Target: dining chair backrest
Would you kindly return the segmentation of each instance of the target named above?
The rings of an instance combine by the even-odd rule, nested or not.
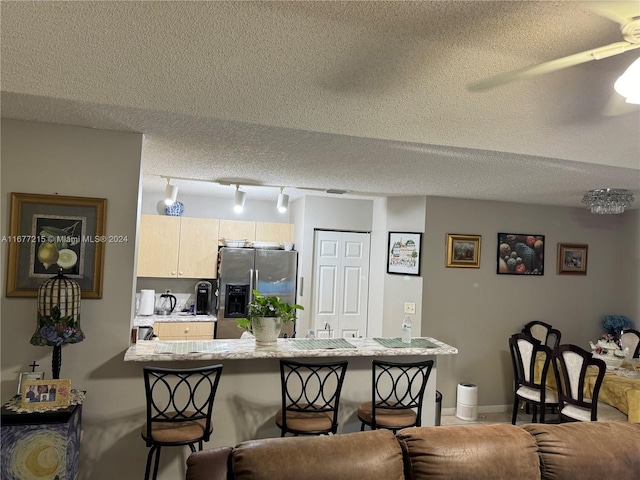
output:
[[[621,336],[622,348],[629,348],[629,356],[632,358],[640,358],[640,332],[636,330],[630,329],[624,329]]]
[[[286,360],[280,360],[280,367],[281,378],[282,420],[281,427],[283,434],[288,431],[295,433],[307,433],[311,434],[336,433],[338,424],[338,412],[341,392],[347,367],[349,361],[343,361],[324,363],[308,363]],[[306,430],[297,431],[287,424],[287,416],[296,417],[296,424],[300,426],[300,416],[308,414],[327,414],[331,420],[331,426],[324,431]],[[309,424],[314,425],[313,420]]]
[[[513,334],[509,339],[509,343],[514,375],[515,386],[516,390],[521,386],[526,386],[538,390],[544,391],[549,367],[551,364],[552,352],[550,348],[542,343],[537,339],[524,333]],[[535,369],[536,365],[536,359],[539,353],[545,354],[545,358],[539,381],[536,381]]]
[[[556,364],[556,381],[560,406],[560,415],[565,405],[573,405],[580,408],[590,410],[591,421],[597,421],[598,396],[606,370],[606,365],[604,361],[593,357],[590,352],[576,345],[564,344],[557,347],[553,352],[553,360]],[[591,398],[585,397],[584,392],[585,380],[587,369],[590,365],[597,369],[597,375],[592,393]]]
[[[372,364],[372,421],[371,425],[373,429],[377,429],[376,412],[380,410],[392,411],[397,410],[415,409],[416,415],[415,426],[421,426],[421,417],[423,405],[424,393],[434,362],[433,360],[429,360],[417,362],[394,362],[373,359]]]
[[[553,349],[557,347],[560,343],[561,337],[561,332],[550,325],[550,324],[540,321],[535,320],[528,323],[523,327],[522,332],[531,336],[540,341],[543,345],[547,345]]]

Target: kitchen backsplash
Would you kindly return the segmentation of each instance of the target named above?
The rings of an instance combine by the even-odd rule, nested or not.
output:
[[[137,279],[136,292],[136,315],[138,310],[140,291],[143,289],[149,289],[155,291],[156,300],[155,304],[158,305],[159,296],[169,290],[171,294],[176,297],[176,305],[175,312],[179,312],[185,308],[189,308],[194,302],[195,298],[195,289],[196,285],[199,280],[189,279],[140,278]],[[217,283],[215,279],[205,279],[211,282],[215,290]]]

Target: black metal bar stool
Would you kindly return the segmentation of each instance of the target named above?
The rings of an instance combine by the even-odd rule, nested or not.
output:
[[[151,465],[155,454],[155,459],[152,478],[156,480],[161,448],[165,446],[189,446],[192,452],[196,451],[195,444],[201,451],[204,442],[209,440],[213,429],[212,420],[213,404],[223,365],[210,366],[188,369],[175,369],[144,367],[143,371],[145,384],[147,419],[141,430],[141,435],[150,449],[147,460],[144,480],[148,480],[151,472]]]

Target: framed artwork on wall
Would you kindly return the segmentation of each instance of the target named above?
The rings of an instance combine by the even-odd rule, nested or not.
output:
[[[62,273],[80,284],[83,299],[102,297],[102,284],[104,260],[104,245],[108,240],[105,235],[106,215],[106,199],[35,194],[11,193],[11,201],[9,235],[4,239],[8,244],[8,263],[6,297],[36,297],[39,284],[57,274],[60,268]]]
[[[587,267],[588,245],[584,244],[572,244],[558,243],[558,253],[557,258],[558,274],[579,275],[586,275],[587,271]]]
[[[446,239],[446,267],[467,268],[480,268],[481,236],[475,235],[447,234]]]
[[[544,275],[544,260],[545,236],[537,234],[526,234],[498,233],[497,264],[497,274],[518,275]]]
[[[421,250],[421,245],[422,233],[414,232],[389,232],[387,269],[387,273],[391,274],[410,275],[420,276]]]

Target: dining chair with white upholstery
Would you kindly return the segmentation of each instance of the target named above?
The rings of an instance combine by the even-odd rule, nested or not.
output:
[[[627,415],[608,404],[598,401],[599,392],[606,372],[606,364],[602,359],[593,358],[591,352],[574,345],[566,344],[558,346],[553,352],[553,360],[556,364],[556,382],[558,389],[558,394],[561,422],[565,420],[574,421],[628,421]],[[588,368],[597,368],[597,375],[593,389],[591,398],[584,395],[586,376]]]
[[[523,327],[522,332],[529,335],[538,340],[544,345],[546,345],[553,349],[557,347],[560,343],[561,337],[561,332],[557,329],[553,328],[550,324],[536,320],[528,323]]]
[[[512,424],[516,424],[517,413],[520,401],[533,406],[532,422],[536,424],[538,407],[540,410],[540,423],[545,423],[545,407],[549,406],[554,407],[558,406],[558,398],[556,392],[546,387],[547,375],[551,364],[552,352],[550,348],[531,336],[523,333],[511,335],[509,342],[511,356],[514,375],[514,401],[512,417]],[[536,381],[535,370],[536,358],[539,354],[546,356],[539,381]]]
[[[629,348],[629,358],[640,358],[640,332],[636,330],[630,329],[625,329],[622,334],[620,338],[621,338],[622,348]]]

